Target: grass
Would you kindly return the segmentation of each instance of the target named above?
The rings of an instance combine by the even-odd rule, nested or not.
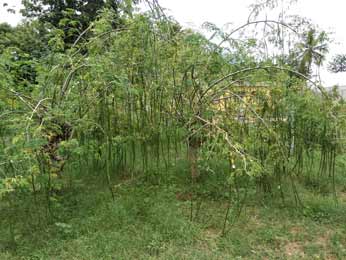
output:
[[[234,220],[234,211],[230,215],[227,235],[221,235],[227,203],[224,197],[215,198],[213,189],[213,196],[203,196],[202,202],[198,215],[193,214],[193,221],[190,220],[190,196],[182,196],[188,189],[188,185],[183,178],[167,178],[158,185],[152,183],[145,178],[139,178],[134,180],[117,180],[116,198],[113,203],[106,185],[98,183],[92,179],[88,181],[85,179],[78,184],[65,189],[63,194],[57,195],[53,205],[54,217],[47,218],[43,199],[37,203],[37,207],[28,207],[28,200],[32,200],[32,196],[22,196],[15,208],[15,212],[6,211],[6,205],[2,205],[0,225],[0,259],[22,260],[55,259],[63,260],[80,259],[86,260],[103,259],[346,259],[346,193],[339,189],[339,201],[337,205],[332,194],[319,194],[303,185],[299,186],[300,193],[305,208],[297,209],[290,198],[284,207],[278,198],[261,196],[254,190],[250,190],[246,203],[239,217]],[[9,215],[14,223],[14,242],[11,238],[8,225]]]

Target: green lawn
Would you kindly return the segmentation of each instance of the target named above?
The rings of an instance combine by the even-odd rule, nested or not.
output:
[[[321,194],[303,186],[299,187],[300,196],[304,204],[304,208],[297,208],[293,199],[287,196],[285,205],[274,196],[265,196],[254,188],[249,189],[246,201],[239,216],[236,216],[236,203],[232,203],[227,225],[226,234],[221,235],[228,203],[226,197],[204,196],[193,196],[193,209],[191,222],[191,195],[188,191],[189,185],[178,180],[169,180],[158,185],[144,178],[140,178],[133,180],[117,180],[116,199],[112,201],[109,190],[91,179],[64,189],[52,203],[51,216],[47,210],[43,196],[37,195],[37,203],[26,203],[34,198],[29,194],[9,210],[6,204],[2,204],[0,228],[0,259],[83,259],[87,260],[100,259],[346,259],[346,195],[339,186],[337,205],[332,194]],[[12,232],[9,227],[9,223],[13,225]]]

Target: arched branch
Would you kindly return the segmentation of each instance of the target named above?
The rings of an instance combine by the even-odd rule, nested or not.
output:
[[[287,68],[276,66],[256,66],[258,67],[247,68],[231,73],[217,80],[210,84],[208,88],[205,90],[201,96],[202,100],[210,90],[217,85],[226,80],[236,75],[247,72],[259,70],[269,70],[273,69],[274,70],[278,70],[290,72],[300,77],[309,82],[317,88],[324,96],[328,96],[327,93],[324,88],[315,82],[305,75],[297,71]]]
[[[265,23],[265,24],[272,23],[280,25],[287,28],[296,34],[299,35],[299,33],[293,28],[287,24],[279,21],[273,20],[258,20],[260,21],[247,22],[247,23],[240,26],[233,30],[228,34],[226,35],[225,39],[222,40],[218,45],[219,48],[225,41],[229,40],[232,35],[237,32],[241,30],[242,29],[254,24]]]

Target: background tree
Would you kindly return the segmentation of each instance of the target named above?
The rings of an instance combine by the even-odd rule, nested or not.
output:
[[[342,72],[346,72],[346,54],[339,54],[334,57],[333,58],[333,59],[329,64],[328,68],[330,72],[337,73]]]
[[[36,82],[37,68],[37,61],[48,54],[49,50],[47,46],[48,40],[50,36],[47,29],[38,21],[32,21],[23,23],[15,27],[13,27],[5,23],[0,24],[0,56],[7,72],[13,75],[14,80],[14,84],[13,88],[20,90],[31,91],[33,86]]]
[[[64,18],[64,11],[70,9],[75,11],[75,18],[79,19],[83,25],[87,25],[89,22],[94,20],[97,15],[97,11],[105,7],[113,8],[116,12],[118,9],[119,1],[117,0],[108,1],[98,0],[94,1],[84,0],[69,1],[59,0],[23,0],[24,9],[21,11],[24,16],[30,18],[39,18],[40,21],[44,22],[48,22],[55,26],[59,26],[60,20]]]
[[[303,37],[302,42],[297,44],[297,54],[298,68],[297,66],[298,71],[304,75],[309,76],[311,75],[311,70],[313,64],[319,67],[322,65],[324,60],[325,60],[325,56],[328,52],[328,38],[327,33],[323,31],[319,32],[315,29],[312,28],[305,33],[304,33]]]
[[[45,56],[48,52],[47,43],[50,36],[47,29],[40,22],[37,21],[25,22],[15,27],[13,27],[5,23],[0,24],[0,54],[7,48],[11,47],[11,48],[15,47],[26,53],[34,58],[39,58]]]
[[[65,35],[65,42],[69,43],[73,43],[80,33],[84,31],[89,26],[90,22],[94,21],[100,11],[104,8],[108,8],[117,13],[121,12],[123,10],[130,12],[134,1],[112,0],[66,0],[23,0],[24,9],[20,10],[23,16],[29,18],[38,18],[41,23],[49,23],[55,27],[63,30]],[[113,26],[117,26],[119,20],[114,22]]]

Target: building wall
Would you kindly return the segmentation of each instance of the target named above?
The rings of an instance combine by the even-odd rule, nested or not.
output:
[[[346,85],[342,86],[337,86],[337,90],[340,95],[343,99],[346,99]],[[329,92],[331,92],[332,91],[334,87],[328,87],[325,89]]]

